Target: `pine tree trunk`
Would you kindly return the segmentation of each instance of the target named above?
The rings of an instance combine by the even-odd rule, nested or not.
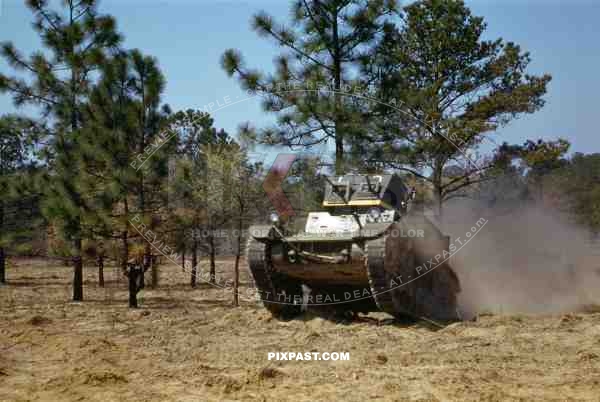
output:
[[[238,253],[235,258],[234,269],[234,276],[233,291],[234,295],[233,300],[233,305],[235,306],[239,306],[239,297],[238,293],[239,289],[239,265],[240,257],[239,253]]]
[[[344,153],[344,142],[343,140],[344,128],[342,127],[344,118],[340,114],[342,107],[341,100],[342,70],[342,65],[341,46],[339,38],[338,19],[337,13],[334,13],[332,20],[333,24],[332,28],[333,38],[333,45],[334,49],[333,54],[333,64],[335,111],[334,119],[335,131],[335,170],[337,175],[341,175],[345,174]]]
[[[6,282],[6,276],[5,261],[5,259],[6,261],[4,248],[0,248],[0,284],[5,284]]]
[[[212,235],[209,237],[210,251],[210,283],[214,284],[216,281],[216,274],[215,253],[215,248],[214,239]]]
[[[128,244],[128,232],[123,230],[122,235],[122,240],[121,261],[121,268],[123,273],[125,273],[127,269],[128,255],[129,251]]]
[[[73,301],[83,301],[83,275],[82,252],[82,242],[80,238],[77,238],[74,242],[75,255],[73,257]]]
[[[122,245],[121,256],[121,268],[123,273],[127,273],[127,263],[129,258],[128,235],[128,222],[125,227],[121,234]],[[127,196],[124,199],[124,216],[129,220],[129,210]]]
[[[240,212],[240,216],[238,222],[238,226],[236,242],[236,253],[234,267],[233,297],[233,306],[239,306],[239,263],[241,255],[242,250],[241,246],[242,240],[243,218],[244,210],[244,206],[241,202]]]
[[[75,254],[73,258],[73,267],[74,271],[73,284],[73,301],[83,301],[83,275],[82,252],[81,225],[81,217],[79,217],[76,223],[77,225],[75,233],[74,248]],[[70,121],[71,135],[76,132],[78,128],[77,103],[77,97],[76,84],[78,77],[75,69],[71,67],[71,80],[70,84],[71,88],[70,95]],[[75,194],[75,198],[77,201],[77,207],[81,212],[82,208],[80,198],[80,194]],[[73,7],[71,4],[70,11],[71,13],[70,24],[73,25]],[[71,46],[69,54],[71,55],[75,54],[75,50],[74,46]],[[75,179],[71,176],[71,180]]]
[[[129,308],[137,308],[138,306],[137,300],[138,286],[138,277],[141,275],[143,278],[143,270],[136,267],[132,267],[129,272],[128,276],[129,294]]]
[[[185,246],[182,251],[181,258],[181,266],[183,271],[185,272]]]
[[[99,258],[98,256],[98,269],[99,287],[103,287],[105,286],[104,279],[104,257],[100,256]]]
[[[192,266],[191,271],[191,281],[190,283],[192,288],[196,288],[197,278],[197,240],[194,239],[192,246],[192,251],[191,262]]]
[[[433,171],[433,188],[435,200],[434,199],[435,205],[437,218],[440,223],[443,221],[443,199],[442,176],[443,166],[436,161]]]

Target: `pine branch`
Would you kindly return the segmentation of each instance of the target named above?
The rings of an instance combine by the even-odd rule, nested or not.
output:
[[[289,40],[287,40],[270,28],[266,27],[261,27],[262,30],[270,35],[278,41],[282,45],[294,50],[297,54],[327,70],[332,71],[334,69],[325,64],[321,61],[313,57],[298,47],[292,42]]]
[[[10,91],[18,94],[28,99],[32,99],[37,101],[42,102],[48,103],[54,105],[58,105],[58,102],[38,94],[33,93],[31,89],[24,84],[14,80],[7,79],[4,83],[6,88]]]

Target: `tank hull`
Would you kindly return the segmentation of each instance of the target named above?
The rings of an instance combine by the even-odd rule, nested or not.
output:
[[[362,312],[380,310],[398,317],[424,317],[437,320],[450,321],[460,318],[456,308],[456,295],[460,290],[458,279],[448,264],[449,238],[444,236],[427,220],[406,221],[390,225],[374,237],[359,237],[330,239],[326,241],[276,237],[251,238],[248,247],[255,250],[254,258],[249,258],[249,268],[261,293],[269,292],[261,297],[266,307],[276,314],[280,311],[299,311],[300,306],[328,306],[343,310]],[[408,237],[406,233],[423,233],[423,237]],[[345,254],[340,254],[339,250],[347,250]]]

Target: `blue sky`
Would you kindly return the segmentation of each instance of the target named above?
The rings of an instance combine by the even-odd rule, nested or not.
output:
[[[547,103],[543,111],[522,117],[501,130],[494,137],[496,142],[521,143],[527,138],[555,138],[560,136],[572,141],[572,151],[585,152],[600,152],[600,143],[597,120],[600,114],[598,98],[600,89],[600,1],[588,0],[478,0],[467,2],[474,14],[483,16],[488,24],[487,38],[501,37],[519,44],[531,53],[532,61],[530,71],[537,74],[547,72],[553,76],[546,99]],[[228,78],[219,65],[219,58],[226,48],[237,48],[242,50],[248,65],[270,70],[277,50],[273,44],[251,31],[249,24],[251,15],[262,8],[284,22],[289,14],[289,0],[263,0],[243,1],[221,0],[105,0],[101,4],[101,10],[116,17],[119,29],[125,36],[125,47],[140,48],[144,53],[156,56],[167,78],[167,88],[164,99],[175,110],[182,108],[200,108],[212,102],[222,102],[226,96],[235,101],[245,97],[235,80]],[[0,0],[0,41],[10,40],[20,49],[28,53],[39,46],[31,27],[31,15],[21,0]],[[262,113],[258,100],[250,100],[214,112],[215,125],[233,133],[240,123],[247,121],[259,126],[271,121],[270,117]],[[8,95],[0,95],[0,114],[15,111]],[[0,61],[0,69],[6,72],[7,66]]]

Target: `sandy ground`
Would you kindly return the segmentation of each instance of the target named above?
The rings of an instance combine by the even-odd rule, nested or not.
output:
[[[362,401],[369,399],[408,401],[600,400],[600,313],[593,313],[538,317],[481,315],[476,322],[456,323],[438,331],[421,324],[410,325],[393,323],[383,314],[374,314],[351,323],[329,320],[310,314],[288,322],[275,321],[257,303],[243,302],[240,308],[231,308],[231,295],[206,285],[190,290],[188,275],[175,266],[161,266],[161,285],[155,290],[147,288],[140,293],[141,309],[127,309],[126,282],[114,268],[106,269],[107,287],[97,287],[96,269],[90,268],[85,271],[85,303],[69,303],[71,269],[44,261],[17,261],[8,270],[9,285],[0,287],[0,400],[184,401],[227,400],[303,401],[328,400]],[[350,352],[350,361],[268,361],[267,352]],[[217,267],[220,274],[229,275],[232,263],[223,260]],[[243,286],[249,285],[245,271],[242,278]]]

